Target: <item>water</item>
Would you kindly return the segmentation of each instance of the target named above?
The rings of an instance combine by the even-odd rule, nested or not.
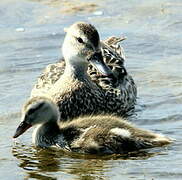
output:
[[[154,0],[146,1],[142,0],[138,1],[132,0],[130,2],[117,0],[96,1],[84,1],[74,0],[70,1],[32,0],[1,0],[0,5],[0,119],[0,179],[6,180],[23,179],[81,179],[85,180],[100,179],[134,179],[141,180],[145,179],[149,180],[156,179],[181,179],[182,159],[181,153],[182,149],[182,59],[181,53],[182,51],[182,42],[181,33],[182,25],[181,0]],[[136,115],[131,120],[140,127],[150,129],[176,139],[174,143],[164,148],[157,148],[153,149],[147,153],[143,152],[137,155],[133,154],[130,158],[123,156],[108,156],[104,157],[90,156],[63,153],[56,150],[44,150],[34,148],[31,143],[31,130],[23,135],[16,143],[12,141],[12,136],[20,119],[20,110],[22,105],[29,95],[32,87],[35,82],[37,77],[46,65],[57,61],[61,54],[60,48],[63,40],[64,34],[63,28],[68,26],[77,20],[85,20],[90,22],[98,28],[102,39],[112,35],[120,35],[124,34],[128,39],[122,43],[127,56],[126,63],[128,70],[134,78],[138,87],[138,104],[136,108]]]

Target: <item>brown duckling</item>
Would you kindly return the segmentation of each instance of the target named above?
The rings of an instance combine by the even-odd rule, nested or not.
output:
[[[37,126],[32,135],[32,140],[35,146],[46,148],[45,147],[57,146],[62,149],[74,152],[93,154],[104,154],[123,153],[135,151],[143,149],[166,145],[172,142],[172,140],[160,134],[155,133],[150,131],[138,128],[133,125],[120,117],[110,115],[106,115],[88,116],[76,118],[71,121],[61,122],[59,121],[60,115],[57,105],[50,100],[43,97],[40,97],[36,99],[30,99],[24,106],[22,115],[23,119],[15,133],[14,138],[16,138],[25,132],[29,128],[32,126]]]

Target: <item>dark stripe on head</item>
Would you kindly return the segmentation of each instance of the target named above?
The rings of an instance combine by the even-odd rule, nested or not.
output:
[[[40,109],[44,104],[44,102],[39,103],[35,108],[33,108],[29,109],[28,114],[28,115],[32,114],[36,111]]]
[[[51,100],[45,97],[32,97],[34,98],[30,98],[24,105],[22,110],[24,110],[22,111],[28,113],[28,115],[32,114],[33,113],[37,110],[41,108],[45,103],[46,102],[51,102]]]
[[[99,43],[100,40],[99,35],[96,29],[93,25],[89,24],[81,23],[79,24],[78,25],[79,29],[88,37],[89,40],[90,38],[91,43],[96,47],[98,47]]]

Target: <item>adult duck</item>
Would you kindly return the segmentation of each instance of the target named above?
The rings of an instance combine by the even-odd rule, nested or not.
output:
[[[32,140],[35,146],[44,148],[53,146],[57,146],[62,149],[67,151],[83,153],[96,154],[104,154],[123,153],[135,151],[143,149],[166,145],[172,142],[172,140],[160,134],[157,134],[153,132],[138,128],[119,117],[108,115],[87,116],[76,118],[71,121],[61,122],[59,121],[60,115],[59,110],[56,104],[50,100],[43,97],[31,99],[24,105],[22,116],[22,121],[16,131],[13,137],[17,138],[32,126],[37,126],[33,133]]]
[[[80,115],[91,114],[99,112],[112,113],[123,116],[132,109],[133,109],[136,101],[136,86],[131,76],[127,72],[124,66],[124,57],[121,48],[118,43],[124,39],[120,38],[112,37],[100,43],[99,35],[94,26],[83,22],[77,22],[67,29],[67,33],[63,45],[63,55],[64,59],[60,62],[48,66],[38,80],[31,93],[31,97],[39,96],[41,94],[50,94],[51,90],[51,95],[59,105],[62,98],[61,93],[64,89],[68,89],[73,92],[75,92],[75,98],[71,98],[77,107],[72,108],[71,102],[67,102],[67,107],[71,108],[67,114],[72,113],[75,118],[74,112],[79,108],[82,112],[77,114]],[[67,82],[69,79],[69,82],[80,81],[86,89],[80,86],[80,93],[78,90],[78,86]],[[95,62],[90,60],[95,57]],[[101,108],[97,106],[105,106]],[[69,83],[70,87],[67,87]],[[97,97],[97,100],[93,97]],[[89,109],[89,112],[86,110]]]

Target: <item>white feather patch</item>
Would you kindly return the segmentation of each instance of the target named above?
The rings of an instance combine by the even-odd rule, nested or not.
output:
[[[116,135],[122,136],[125,137],[130,137],[131,135],[132,134],[128,131],[130,130],[119,128],[116,127],[116,128],[111,129],[110,132],[115,134]]]

